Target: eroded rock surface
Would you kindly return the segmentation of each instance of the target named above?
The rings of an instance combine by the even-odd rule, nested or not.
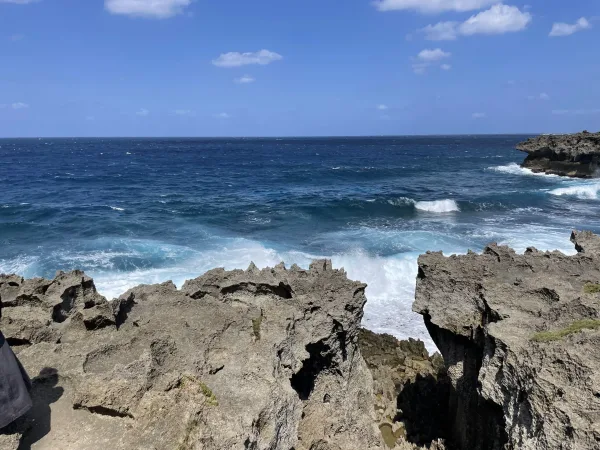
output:
[[[363,329],[360,333],[360,350],[373,376],[373,388],[375,396],[375,408],[378,424],[388,448],[402,447],[404,441],[433,448],[444,448],[443,444],[448,433],[447,426],[447,408],[449,389],[443,361],[439,353],[429,356],[423,342],[412,339],[401,341],[390,335],[376,333]]]
[[[451,385],[448,409],[453,440],[458,448],[480,450],[508,449],[543,450],[548,449],[579,450],[600,448],[600,239],[590,233],[574,233],[572,238],[580,254],[567,256],[559,252],[542,252],[530,247],[522,256],[505,246],[489,245],[482,254],[445,257],[442,253],[429,253],[420,257],[414,310],[423,315],[429,331],[445,360]]]
[[[544,135],[529,139],[517,145],[518,150],[529,153],[522,166],[537,173],[541,172],[555,175],[584,178],[600,177],[600,133],[590,133],[585,131],[581,133],[562,135]]]
[[[0,327],[34,380],[34,409],[28,418],[0,437],[0,448],[15,448],[16,443],[36,449],[190,449],[373,450],[383,448],[383,440],[375,421],[371,374],[359,351],[358,336],[365,300],[365,285],[348,280],[344,272],[332,269],[330,261],[315,261],[307,271],[294,266],[288,271],[283,265],[259,271],[253,264],[247,271],[215,269],[177,289],[171,282],[134,288],[110,303],[97,293],[92,280],[81,272],[59,273],[54,280],[26,279],[15,276],[0,276],[0,297],[5,307]]]

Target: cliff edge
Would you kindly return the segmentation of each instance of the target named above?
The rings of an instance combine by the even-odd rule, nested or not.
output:
[[[600,133],[590,133],[585,131],[581,133],[561,135],[543,135],[530,139],[517,145],[517,149],[529,154],[521,166],[530,169],[534,172],[581,178],[590,178],[600,176],[599,170],[600,158]]]
[[[383,448],[382,435],[375,422],[371,374],[358,348],[358,335],[365,302],[365,284],[348,280],[344,271],[332,269],[330,261],[315,261],[308,270],[281,266],[259,271],[253,264],[247,271],[215,269],[177,289],[171,282],[134,288],[110,303],[96,292],[93,281],[82,272],[58,273],[53,280],[0,276],[0,297],[5,307],[0,327],[33,379],[34,408],[27,417],[0,436],[0,448],[71,449],[196,449],[377,450]]]
[[[505,246],[489,245],[482,254],[444,257],[441,253],[429,253],[420,257],[414,310],[423,315],[430,334],[444,357],[451,386],[448,404],[451,438],[458,448],[478,450],[512,449],[535,450],[555,449],[574,450],[600,448],[600,238],[588,232],[574,233],[571,238],[580,254],[568,257],[559,252],[542,252],[530,247],[522,256]]]

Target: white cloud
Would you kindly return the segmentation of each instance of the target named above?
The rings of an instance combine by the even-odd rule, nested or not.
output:
[[[150,113],[150,111],[144,108],[141,108],[140,110],[136,112],[136,115],[144,117],[149,115]]]
[[[379,104],[378,106],[377,104],[377,109],[381,111],[384,111],[389,109],[387,105],[383,104]]]
[[[241,77],[234,79],[234,82],[238,84],[247,84],[255,82],[255,78],[249,75],[245,75]]]
[[[552,110],[552,114],[559,115],[581,115],[596,114],[600,114],[600,109],[577,109],[573,110]]]
[[[375,0],[374,4],[377,9],[381,11],[402,10],[415,10],[424,13],[439,13],[447,11],[454,11],[461,12],[477,10],[489,6],[499,0]]]
[[[432,62],[437,61],[441,59],[447,58],[451,56],[451,53],[445,52],[439,48],[434,49],[425,49],[420,52],[417,56],[418,59],[425,62]]]
[[[223,112],[224,113],[215,114],[214,117],[220,119],[227,119],[231,118],[231,115],[227,113]]]
[[[481,119],[486,118],[486,113],[478,112],[474,113],[472,115],[473,120],[474,119]]]
[[[550,99],[550,97],[547,93],[543,92],[538,95],[529,95],[527,98],[530,100],[541,100],[545,101]]]
[[[431,24],[419,30],[420,32],[425,33],[425,39],[433,41],[443,41],[454,40],[461,36],[469,36],[477,34],[501,34],[520,31],[526,28],[532,19],[531,14],[522,12],[516,7],[500,4],[496,4],[489,9],[478,14],[474,15],[462,23],[453,21],[441,22],[434,25]]]
[[[585,17],[581,17],[577,22],[573,24],[561,23],[554,23],[551,31],[549,34],[550,37],[557,37],[568,36],[573,34],[579,31],[585,30],[591,28],[591,25]]]
[[[190,5],[192,0],[105,0],[105,7],[110,13],[124,15],[151,18],[165,19],[181,13],[186,7]]]
[[[487,10],[471,17],[459,26],[459,33],[466,36],[477,34],[502,34],[510,32],[516,32],[525,29],[532,19],[531,13],[521,12],[518,7],[501,4],[497,4]]]
[[[416,58],[417,62],[414,62],[412,66],[413,72],[416,74],[424,74],[428,67],[443,59],[451,57],[451,53],[443,51],[439,48],[435,49],[424,49],[418,54]],[[444,63],[441,67],[445,70],[449,70],[450,66]],[[445,68],[446,65],[449,68]]]
[[[12,103],[11,107],[16,110],[19,109],[25,109],[29,108],[29,104],[21,102],[14,102],[16,103]]]
[[[445,71],[451,70],[452,66],[449,64],[443,64],[440,66],[442,70],[447,70]]]
[[[420,31],[425,33],[425,37],[427,40],[438,41],[454,40],[457,38],[458,30],[457,31],[458,22],[449,21],[447,22],[440,22],[434,25],[429,25],[421,29]]]
[[[178,109],[173,111],[174,114],[180,116],[194,116],[195,114],[196,113],[192,110],[182,109]]]
[[[222,54],[216,59],[212,61],[212,64],[218,67],[228,68],[254,64],[263,65],[267,65],[275,61],[283,59],[283,56],[277,53],[264,49],[257,52],[248,52],[244,53],[236,52],[231,52]]]

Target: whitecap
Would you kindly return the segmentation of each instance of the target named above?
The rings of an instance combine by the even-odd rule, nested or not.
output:
[[[505,173],[513,175],[520,175],[537,176],[553,178],[561,178],[557,175],[553,174],[546,174],[542,172],[535,173],[530,169],[524,168],[515,163],[509,163],[511,164],[501,166],[489,167],[488,166],[487,170],[497,171],[495,172]]]
[[[124,211],[124,208],[122,208],[114,206],[108,206],[113,210],[120,211]]]
[[[586,184],[567,187],[554,189],[548,192],[552,195],[559,196],[573,196],[582,199],[591,200],[599,199],[600,183],[595,183],[593,184]]]
[[[391,205],[396,206],[400,206],[413,205],[416,203],[413,199],[406,197],[398,197],[400,198],[393,199],[389,199],[387,202]]]
[[[422,211],[438,213],[455,212],[459,212],[460,210],[457,204],[454,200],[446,199],[445,200],[429,201],[421,201],[416,203],[415,208]]]

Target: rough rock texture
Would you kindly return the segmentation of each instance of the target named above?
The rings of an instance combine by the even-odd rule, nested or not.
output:
[[[30,415],[0,435],[0,449],[20,448],[77,450],[116,449],[373,450],[383,448],[382,436],[376,425],[371,375],[356,343],[365,300],[365,284],[349,281],[343,271],[333,270],[329,261],[315,261],[308,271],[295,267],[258,270],[253,264],[247,271],[215,269],[177,289],[171,282],[134,288],[110,303],[97,293],[92,280],[81,272],[59,273],[54,280],[32,279],[28,281],[16,276],[0,276],[0,297],[5,307],[0,327],[33,379],[34,407]]]
[[[530,139],[517,145],[518,150],[529,153],[522,166],[536,172],[582,178],[600,177],[599,169],[600,157],[600,133],[590,133],[585,131],[581,133],[565,135],[544,135]]]
[[[386,444],[390,448],[398,448],[405,441],[434,448],[444,448],[443,441],[447,434],[446,423],[446,415],[449,387],[442,358],[438,353],[430,357],[423,342],[412,339],[401,341],[389,335],[379,334],[363,329],[360,333],[360,350],[373,375],[375,400],[375,409],[379,426]]]
[[[522,256],[505,246],[489,245],[482,254],[445,257],[440,253],[429,253],[420,257],[415,303],[413,309],[423,315],[431,335],[444,357],[451,384],[448,413],[451,420],[452,439],[457,447],[464,449],[543,449],[579,450],[600,448],[600,254],[600,238],[590,234],[574,232],[572,238],[580,254],[568,257],[558,252],[541,252],[530,247]]]

